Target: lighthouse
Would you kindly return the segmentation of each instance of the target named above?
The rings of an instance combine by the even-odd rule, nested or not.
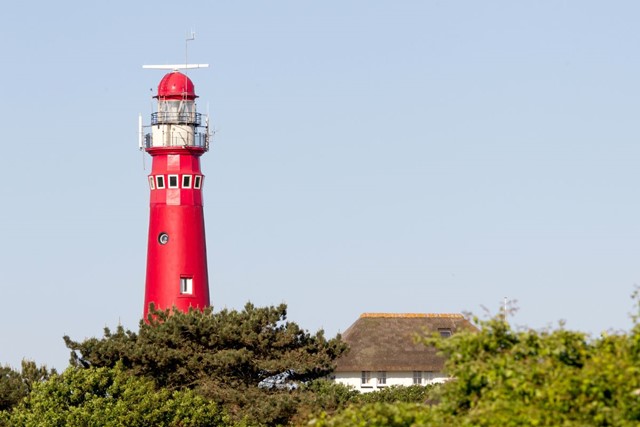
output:
[[[195,87],[192,81],[181,69],[202,68],[207,64],[190,64],[177,66],[144,66],[145,68],[166,69],[172,70],[161,79],[155,97],[157,101],[157,110],[151,114],[151,124],[143,128],[141,116],[139,120],[140,133],[139,140],[140,149],[145,151],[152,157],[152,167],[148,179],[150,195],[150,209],[144,306],[144,319],[147,319],[150,303],[154,304],[157,309],[175,309],[186,312],[191,308],[202,309],[210,305],[203,203],[204,176],[201,170],[200,158],[209,148],[208,118],[197,112]],[[142,129],[150,129],[146,134]]]

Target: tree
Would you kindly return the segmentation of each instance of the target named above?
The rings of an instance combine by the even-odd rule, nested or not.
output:
[[[71,364],[76,367],[113,367],[118,363],[133,374],[153,379],[158,386],[174,390],[191,389],[225,407],[239,419],[248,417],[249,421],[267,424],[285,423],[296,414],[304,393],[281,390],[261,390],[257,384],[264,379],[287,370],[294,372],[292,380],[301,383],[325,376],[333,371],[335,359],[347,349],[339,337],[327,340],[321,330],[313,335],[302,329],[295,323],[286,320],[286,305],[258,308],[248,302],[243,311],[225,310],[214,314],[210,308],[203,311],[193,310],[189,312],[152,310],[148,322],[141,322],[137,334],[119,327],[112,333],[107,327],[101,339],[93,338],[80,342],[63,337],[71,353]]]
[[[35,362],[24,359],[21,363],[21,371],[17,372],[8,366],[0,367],[0,411],[9,409],[17,404],[30,393],[34,385],[47,379],[51,374],[55,373],[55,370],[49,370],[44,366],[37,366]]]
[[[7,366],[4,367],[0,367],[0,411],[8,409],[20,402],[28,393],[27,387],[22,380],[20,373]]]
[[[125,371],[119,363],[113,368],[98,368],[82,369],[70,367],[61,375],[54,375],[46,381],[35,385],[32,391],[25,400],[10,412],[0,413],[0,425],[34,427],[91,426],[147,426],[170,427],[197,427],[229,425],[228,421],[216,405],[208,401],[191,390],[172,391],[167,389],[158,389],[151,379],[137,377]]]
[[[428,343],[435,345],[447,356],[446,372],[456,379],[442,387],[441,403],[437,410],[450,422],[464,420],[467,425],[489,426],[544,425],[564,425],[627,426],[636,425],[640,420],[640,369],[637,352],[632,345],[637,339],[637,330],[629,335],[604,335],[597,339],[590,339],[586,334],[563,329],[538,331],[530,330],[515,331],[500,316],[481,323],[481,332],[474,334],[465,332],[457,334],[447,340],[427,339]]]

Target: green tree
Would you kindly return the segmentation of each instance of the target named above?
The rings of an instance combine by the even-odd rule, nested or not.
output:
[[[173,391],[166,389],[158,389],[152,380],[135,376],[123,369],[120,364],[113,368],[101,368],[81,369],[70,367],[60,375],[55,374],[45,382],[35,384],[32,391],[25,400],[11,411],[0,414],[0,425],[31,427],[94,426],[144,426],[177,427],[220,426],[229,425],[217,406],[190,390]]]
[[[20,373],[7,366],[5,366],[0,368],[0,411],[8,409],[19,403],[28,393],[28,389],[22,380]]]
[[[475,334],[466,332],[459,333],[447,340],[427,339],[428,344],[436,345],[447,357],[446,371],[456,379],[444,385],[438,410],[448,422],[456,422],[462,425],[487,426],[553,425],[635,426],[640,420],[640,401],[637,393],[640,388],[640,370],[637,353],[632,346],[637,334],[604,335],[597,339],[589,339],[586,334],[563,329],[539,331],[529,330],[515,331],[500,316],[481,323],[481,331]]]
[[[244,419],[248,422],[272,425],[287,423],[298,411],[309,394],[301,390],[265,390],[257,388],[260,381],[287,370],[294,371],[293,380],[300,383],[323,377],[332,372],[335,360],[347,349],[339,337],[326,339],[322,331],[311,334],[286,319],[286,305],[258,308],[249,303],[242,311],[226,310],[214,313],[209,308],[203,311],[193,310],[187,313],[152,310],[148,322],[141,322],[137,333],[118,327],[114,333],[106,327],[103,339],[92,338],[79,343],[64,336],[66,344],[71,351],[71,365],[78,367],[113,367],[118,363],[134,374],[151,378],[161,387],[172,389],[192,389],[226,408],[238,419]]]
[[[9,409],[17,404],[30,393],[34,385],[47,379],[51,374],[55,373],[55,370],[48,370],[46,366],[37,366],[35,362],[24,359],[21,363],[21,371],[19,372],[14,370],[8,366],[0,367],[0,411]]]

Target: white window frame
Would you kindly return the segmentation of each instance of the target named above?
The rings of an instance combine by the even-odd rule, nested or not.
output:
[[[372,387],[371,375],[371,371],[361,371],[361,387]]]
[[[181,179],[182,188],[187,188],[187,189],[191,188],[192,184],[192,175],[188,174],[184,174],[183,176],[182,174],[182,181]],[[187,184],[189,185],[185,185],[185,179],[186,179],[188,180]]]
[[[180,175],[172,174],[167,176],[167,180],[168,188],[179,188],[180,183],[179,176]],[[175,179],[175,185],[171,185],[172,178],[173,179]]]
[[[378,387],[385,387],[387,384],[387,378],[386,371],[379,371],[378,374],[377,379],[377,383]]]
[[[201,175],[195,175],[194,178],[194,189],[200,189],[202,186],[203,176]]]
[[[180,294],[185,295],[193,295],[193,279],[192,277],[182,276],[184,277],[180,277]]]
[[[416,385],[422,385],[423,382],[422,371],[414,371],[413,374],[413,384]]]
[[[452,330],[449,328],[439,328],[438,331],[441,337],[446,338],[447,338],[451,337],[452,333]]]
[[[159,189],[164,189],[166,184],[164,175],[157,175],[156,178],[156,188]]]
[[[154,176],[149,176],[148,179],[150,187],[151,190],[155,190],[156,186],[155,185],[155,180]]]

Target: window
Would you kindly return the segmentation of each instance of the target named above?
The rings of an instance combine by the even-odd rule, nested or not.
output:
[[[155,189],[155,181],[153,176],[149,176],[149,181],[150,189],[153,190]]]
[[[180,280],[180,293],[183,294],[191,295],[193,292],[193,281],[192,277],[181,277]]]
[[[191,188],[191,180],[192,176],[190,175],[183,175],[182,178],[182,188]]]
[[[361,386],[366,387],[371,387],[371,375],[370,371],[362,371],[361,374]]]
[[[378,374],[377,382],[378,386],[385,386],[386,384],[387,377],[386,376],[386,371],[379,371]]]
[[[452,334],[452,333],[451,329],[447,328],[439,328],[438,331],[441,337],[447,338],[451,336]]]
[[[161,232],[158,237],[158,241],[161,245],[165,245],[167,244],[169,240],[169,235],[165,232]]]
[[[156,187],[159,189],[164,189],[165,187],[164,175],[159,175],[157,176],[156,177]]]
[[[201,187],[202,180],[202,176],[198,175],[197,174],[194,178],[194,189],[200,189]]]
[[[421,385],[422,383],[422,372],[420,371],[414,371],[413,374],[413,384],[416,385]]]
[[[432,382],[436,377],[435,373],[431,371],[427,371],[429,372],[425,372],[425,381],[427,384]]]
[[[168,187],[171,188],[178,188],[178,175],[168,175]]]

